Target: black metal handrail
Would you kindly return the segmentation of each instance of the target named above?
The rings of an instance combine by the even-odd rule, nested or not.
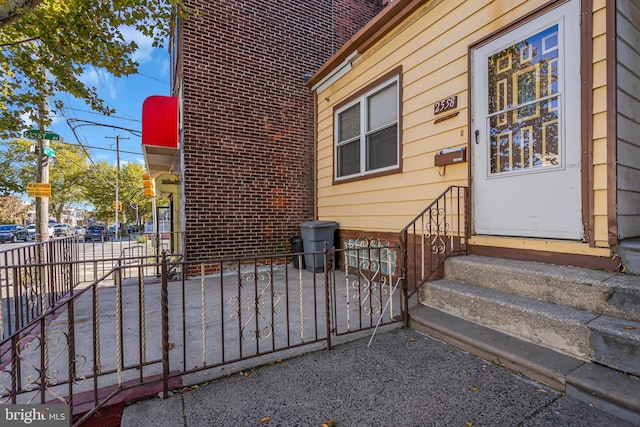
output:
[[[461,186],[450,186],[404,228],[400,233],[402,275],[405,281],[404,291],[406,300],[419,290],[421,286],[439,271],[448,257],[452,255],[466,253],[467,249],[468,227],[468,188]]]

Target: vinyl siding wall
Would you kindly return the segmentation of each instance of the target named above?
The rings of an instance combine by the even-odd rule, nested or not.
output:
[[[548,2],[544,0],[449,0],[426,2],[399,26],[392,30],[379,42],[353,62],[351,71],[318,94],[317,200],[318,218],[339,221],[341,230],[356,230],[393,233],[400,230],[450,185],[469,186],[468,162],[440,167],[434,166],[434,156],[441,150],[468,144],[470,139],[468,121],[469,78],[468,71],[468,47]],[[333,183],[333,107],[373,81],[398,66],[402,66],[402,173],[339,184]],[[606,97],[605,0],[594,0],[594,112],[594,160],[597,185],[594,189],[595,219],[595,234],[601,245],[607,245],[606,164]],[[434,103],[456,94],[458,101],[457,116],[435,124]],[[549,242],[489,238],[480,244],[509,246],[552,251]],[[578,242],[574,244],[558,243],[558,250],[580,253],[589,253],[588,245]]]
[[[617,145],[618,161],[617,165],[618,191],[617,197],[618,201],[617,211],[618,217],[618,237],[621,239],[640,236],[640,49],[640,1],[618,1],[616,14],[617,36],[617,131],[618,140]]]

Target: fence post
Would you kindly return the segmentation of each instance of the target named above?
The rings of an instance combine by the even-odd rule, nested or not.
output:
[[[161,260],[161,310],[162,356],[163,378],[163,399],[167,399],[168,397],[169,356],[169,333],[168,310],[168,291],[167,268],[167,256],[166,251],[163,250]]]
[[[409,281],[408,278],[408,232],[406,229],[401,235],[400,241],[401,245],[401,251],[402,265],[400,273],[402,278],[402,290],[403,300],[404,306],[402,312],[403,322],[406,327],[410,326],[409,325],[409,309],[408,286]]]
[[[328,257],[329,257],[327,241],[324,241],[323,253],[324,257],[324,272],[325,294],[325,309],[326,325],[327,347],[328,351],[332,349],[331,336],[330,308],[329,276],[328,265],[329,267]],[[332,258],[332,270],[335,269],[335,248],[332,248],[331,254]]]
[[[114,280],[116,295],[115,294],[116,302],[116,336],[117,364],[118,386],[122,386],[122,373],[124,369],[124,353],[123,322],[122,322],[124,315],[122,304],[122,279],[121,275],[122,269],[122,260],[118,260],[117,265],[117,271],[114,272]]]

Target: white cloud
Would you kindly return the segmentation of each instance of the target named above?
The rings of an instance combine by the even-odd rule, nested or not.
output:
[[[25,129],[35,129],[34,124],[34,122],[32,121],[27,113],[22,113],[20,116],[23,123]]]
[[[91,86],[95,86],[99,84],[101,79],[99,75],[104,74],[98,70],[94,68],[90,68],[85,70],[82,74],[79,79],[86,85]]]
[[[106,93],[110,98],[115,99],[118,95],[117,87],[113,76],[105,71],[91,67],[85,70],[79,78],[79,80],[89,87],[97,87],[101,93]]]
[[[163,76],[168,76],[170,72],[170,69],[171,63],[169,59],[162,59],[160,63],[159,70],[160,68],[160,75]]]
[[[51,121],[52,119],[51,125],[54,126],[61,123],[65,120],[65,117],[61,115],[56,115],[50,114]]]
[[[122,27],[120,30],[125,40],[130,41],[134,41],[138,47],[137,51],[132,55],[132,59],[140,64],[148,63],[152,61],[152,54],[155,48],[152,46],[153,40],[149,37],[144,35],[134,28],[130,27]]]

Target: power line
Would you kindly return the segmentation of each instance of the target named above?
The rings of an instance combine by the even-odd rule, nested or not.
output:
[[[169,82],[150,76],[146,74],[141,73],[137,73],[137,75],[153,80],[164,84],[169,85]]]
[[[66,110],[74,111],[106,117],[111,119],[115,119],[141,123],[141,120],[136,118],[119,116],[112,115],[106,116],[105,114],[98,112],[87,110],[67,106],[63,108]],[[53,117],[67,118],[71,118],[65,115],[57,115]]]
[[[87,148],[100,150],[112,152],[117,152],[118,150],[110,148],[106,148],[86,145],[87,144],[77,143],[73,143],[61,141],[55,141],[61,144],[80,147],[85,147]],[[131,151],[119,150],[120,153],[123,153],[137,155],[142,155],[142,152],[133,152]]]
[[[93,126],[106,127],[126,131],[137,137],[141,137],[142,135],[140,130],[128,128],[120,126],[106,124],[87,120],[77,119],[67,119],[67,123],[72,129],[87,126]],[[77,123],[79,124],[72,125],[72,123]]]

